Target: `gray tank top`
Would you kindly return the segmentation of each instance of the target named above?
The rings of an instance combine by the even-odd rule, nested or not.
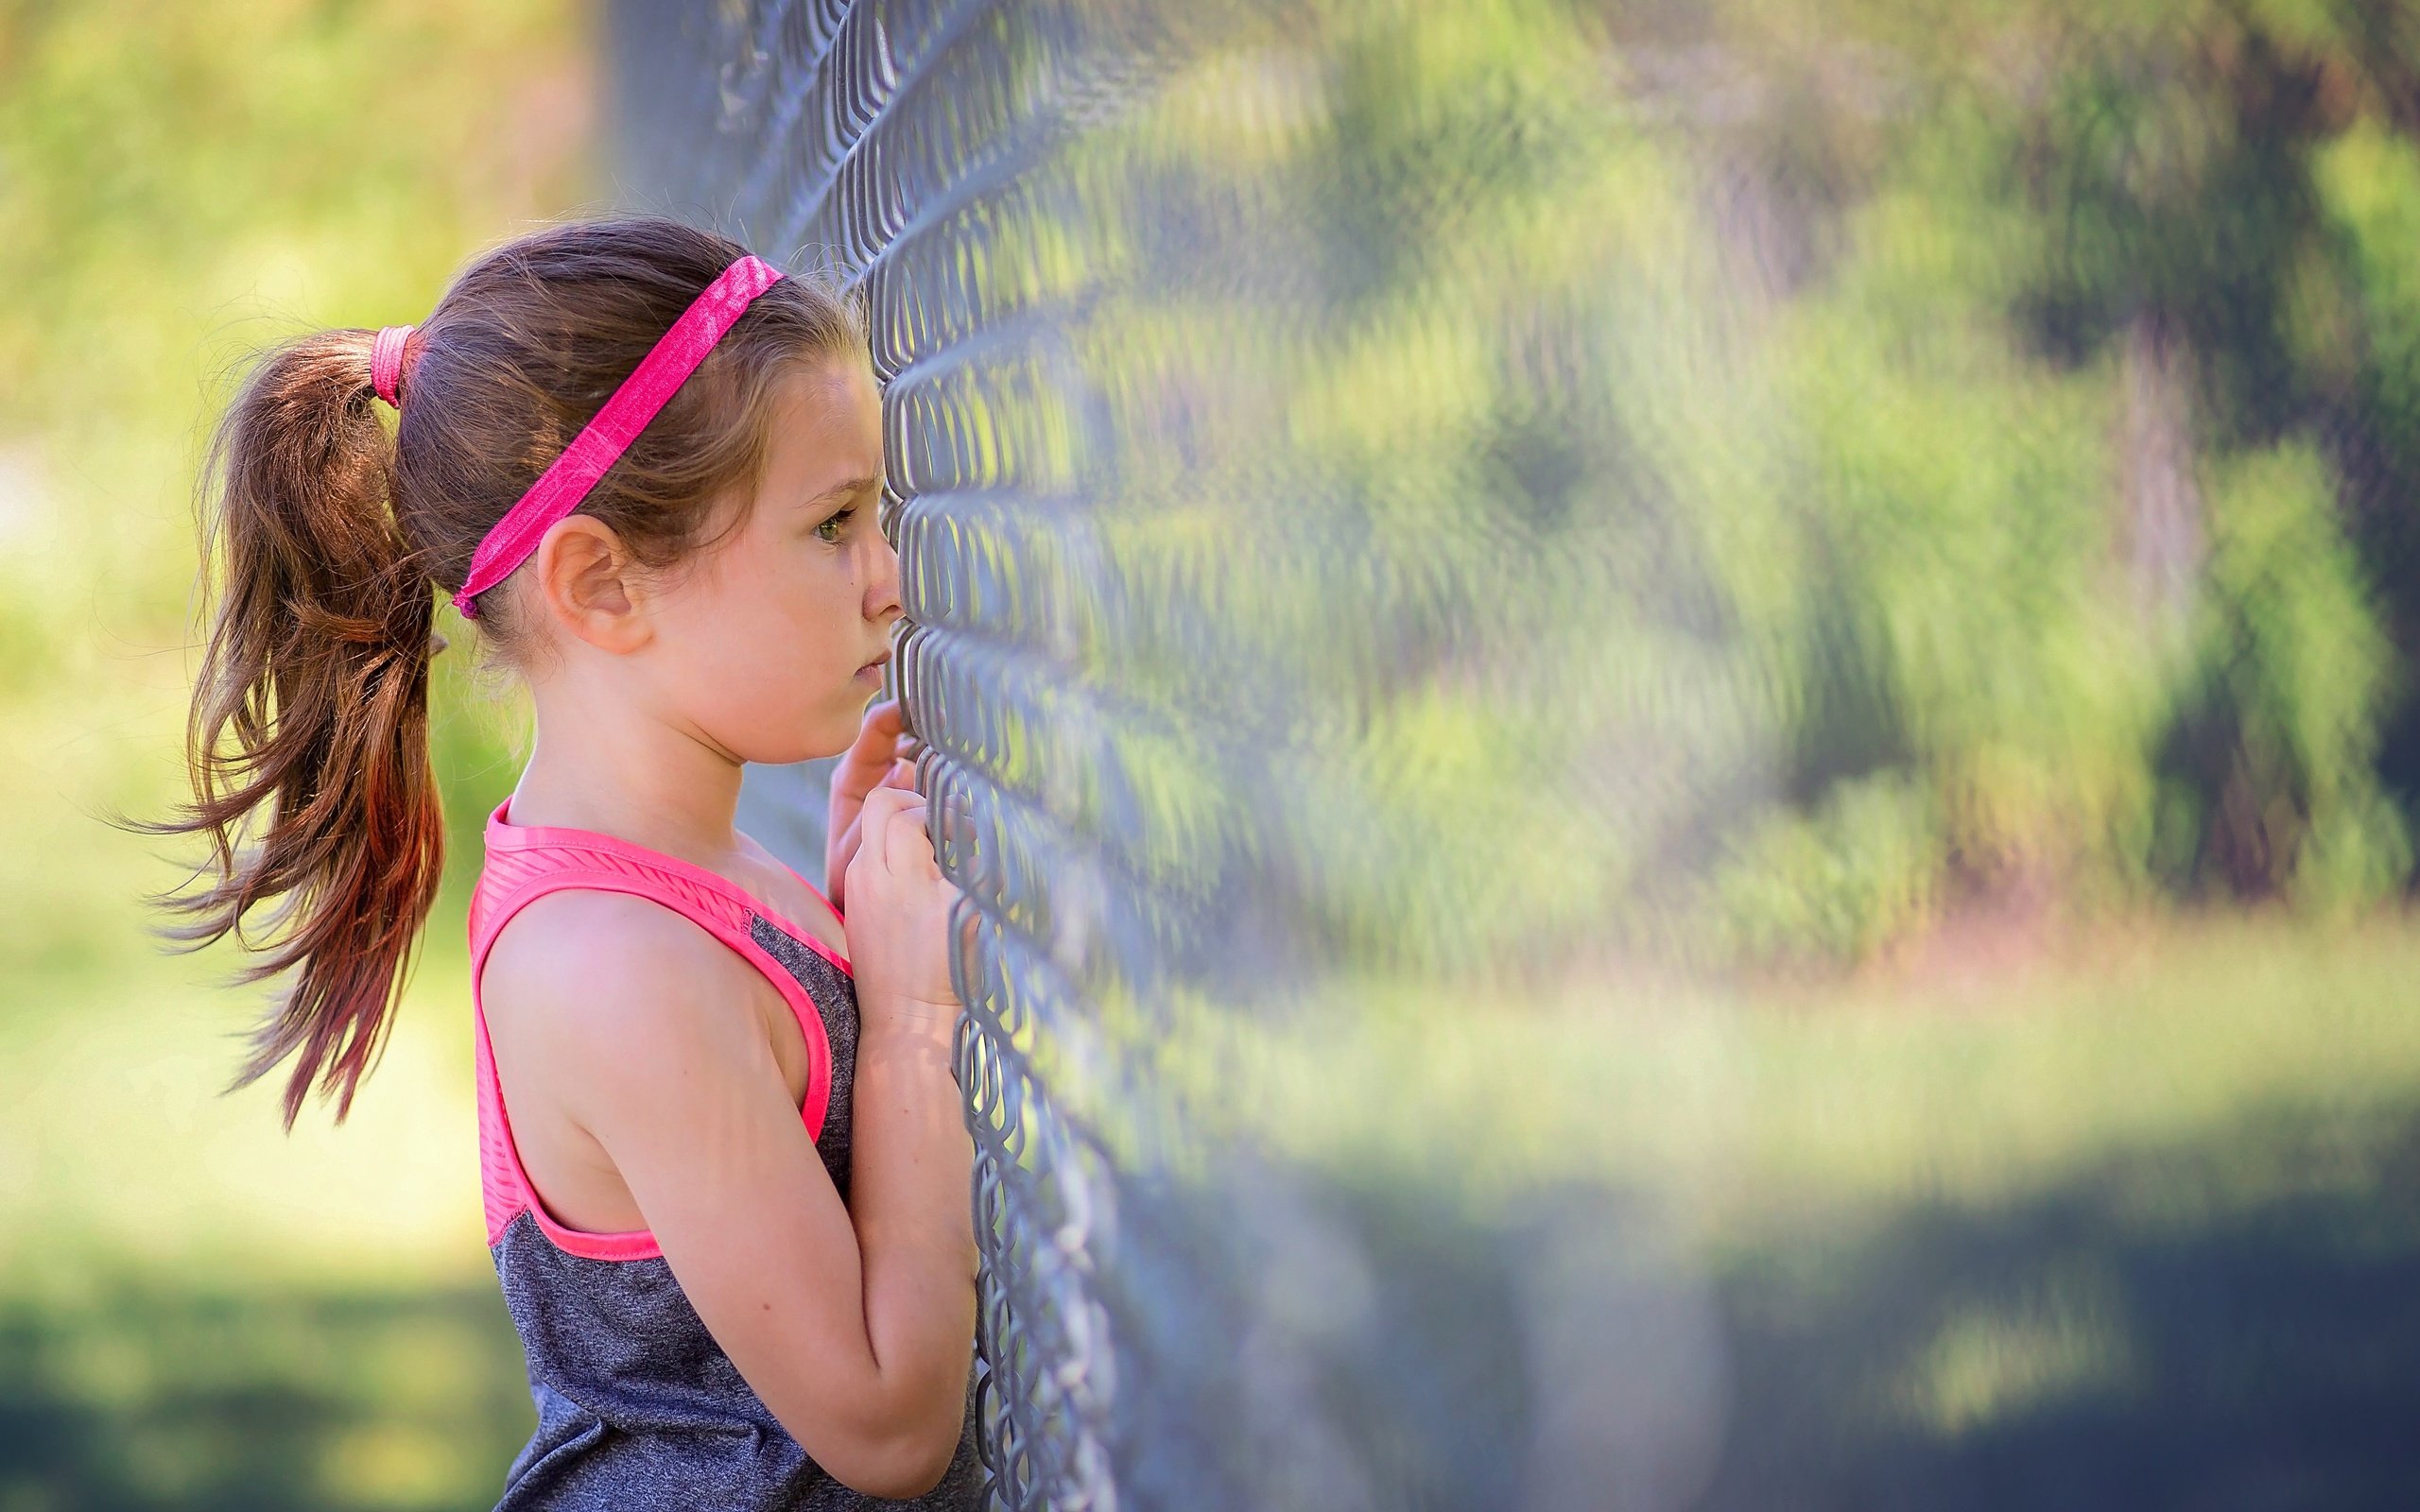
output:
[[[812,1063],[801,1116],[844,1203],[850,1194],[849,1134],[858,1008],[847,963],[806,930],[786,922],[727,879],[690,863],[598,832],[508,823],[509,799],[487,820],[486,857],[470,910],[481,1176],[491,1255],[525,1352],[538,1427],[508,1469],[497,1512],[579,1512],[638,1508],[752,1512],[897,1508],[979,1510],[986,1483],[977,1450],[975,1363],[970,1357],[965,1421],[949,1468],[934,1489],[909,1501],[873,1497],[846,1487],[819,1467],[762,1403],[695,1314],[649,1232],[592,1233],[557,1225],[535,1198],[513,1148],[476,987],[481,966],[502,924],[527,901],[562,887],[606,888],[650,898],[688,917],[763,970],[799,1018]]]

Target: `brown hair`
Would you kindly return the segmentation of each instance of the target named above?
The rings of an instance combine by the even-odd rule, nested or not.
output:
[[[146,833],[209,833],[215,883],[198,896],[146,899],[191,920],[154,931],[195,950],[233,931],[246,950],[268,953],[231,980],[248,984],[299,964],[295,981],[251,1034],[251,1055],[225,1092],[240,1090],[296,1053],[282,1105],[289,1131],[313,1081],[340,1093],[338,1124],[377,1055],[441,874],[445,832],[428,753],[427,696],[437,590],[459,588],[480,539],[573,438],[694,298],[747,249],[720,235],[662,217],[629,215],[555,224],[485,252],[461,271],[407,340],[393,438],[381,423],[370,375],[373,332],[357,328],[310,333],[262,351],[214,433],[197,488],[205,579],[214,555],[224,577],[186,727],[187,767],[196,801],[164,821],[120,821]],[[772,400],[784,374],[866,352],[863,314],[828,282],[786,276],[758,297],[579,507],[613,528],[641,571],[661,571],[714,546],[709,519],[729,491],[742,499],[727,528],[742,524],[765,462]],[[498,661],[525,668],[537,646],[500,583],[477,599],[480,636]],[[273,951],[245,939],[243,915],[283,895],[272,920],[292,928]],[[255,848],[237,851],[236,828],[267,799],[268,819]]]

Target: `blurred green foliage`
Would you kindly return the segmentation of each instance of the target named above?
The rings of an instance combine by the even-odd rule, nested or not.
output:
[[[1342,938],[1382,940],[1412,959],[1497,960],[1660,918],[1716,957],[1864,956],[1959,914],[2238,901],[2334,915],[2408,892],[2420,797],[2420,282],[2409,253],[2420,223],[2420,10],[2388,2],[2337,6],[1861,3],[1572,7],[1541,2],[1336,11],[1325,27],[1201,70],[1201,91],[1248,76],[1293,109],[1235,113],[1207,169],[1228,204],[1256,195],[1300,213],[1240,221],[1274,239],[1194,252],[1310,266],[1301,290],[1251,273],[1188,292],[1242,342],[1276,286],[1290,345],[1249,358],[1268,395],[1201,359],[1197,384],[1284,413],[1288,438],[1334,472],[1288,482],[1340,490],[1374,591],[1324,629],[1346,717],[1302,764],[1336,868],[1314,898]],[[1518,746],[1526,798],[1483,793],[1486,756]],[[1115,319],[1211,322],[1153,288]],[[1266,666],[1298,663],[1295,627],[1270,626]]]
[[[260,990],[228,990],[232,946],[164,957],[137,900],[181,883],[201,850],[127,834],[99,821],[111,810],[156,816],[185,793],[179,745],[195,664],[196,545],[190,490],[203,440],[252,349],[299,331],[416,319],[467,251],[586,197],[594,90],[584,18],[552,0],[377,7],[285,1],[171,6],[0,1],[0,1504],[11,1508],[487,1506],[532,1418],[516,1345],[479,1234],[461,914],[485,801],[510,785],[518,732],[453,657],[440,658],[434,725],[453,829],[448,884],[378,1074],[342,1129],[311,1119],[283,1137],[268,1086],[221,1099]]]
[[[2420,20],[2405,6],[2108,6],[2046,1],[1980,7],[1743,7],[1705,25],[1772,106],[1704,133],[1740,160],[1764,217],[1742,235],[1783,252],[1766,357],[1787,387],[1798,610],[1775,626],[1786,664],[1784,805],[1746,833],[1722,881],[1748,939],[1861,951],[1946,906],[2051,892],[2074,900],[2279,897],[2321,911],[2378,900],[2409,887],[2420,749],[2411,665],[2420,644],[2420,580],[2412,549],[2420,433],[2410,233],[2420,212],[2410,103]],[[1672,45],[1616,13],[1610,39]]]

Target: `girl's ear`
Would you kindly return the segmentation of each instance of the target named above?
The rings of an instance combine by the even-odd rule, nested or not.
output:
[[[624,654],[637,649],[652,638],[644,593],[631,571],[632,559],[614,531],[595,517],[575,513],[557,521],[545,531],[529,560],[548,614],[566,633],[610,653]]]

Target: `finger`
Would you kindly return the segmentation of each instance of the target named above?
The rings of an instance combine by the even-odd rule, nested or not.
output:
[[[934,866],[933,850],[925,822],[928,806],[920,796],[907,792],[881,820],[882,851],[885,868],[896,876],[910,877],[925,875],[924,868]]]
[[[827,870],[836,872],[844,868],[849,859],[853,857],[862,839],[862,815],[852,818],[829,849]]]
[[[926,801],[924,795],[911,788],[906,789],[878,786],[868,793],[862,812],[870,823],[878,822],[873,816],[900,806],[920,805]]]
[[[890,862],[890,836],[892,816],[906,808],[921,806],[921,797],[912,791],[879,786],[867,795],[866,800],[853,825],[858,831],[856,847],[846,864],[852,869],[861,867],[873,870],[889,870]]]
[[[884,700],[870,709],[844,760],[853,764],[880,763],[894,754],[902,731],[902,716],[897,700]]]
[[[886,699],[870,706],[856,738],[834,768],[832,783],[835,794],[858,794],[875,782],[889,761],[894,759],[902,727],[902,713],[897,699]]]
[[[862,826],[861,844],[864,838],[887,835],[893,815],[908,809],[921,810],[925,802],[924,796],[910,787],[897,787],[885,785],[876,787],[868,793],[856,822]]]

